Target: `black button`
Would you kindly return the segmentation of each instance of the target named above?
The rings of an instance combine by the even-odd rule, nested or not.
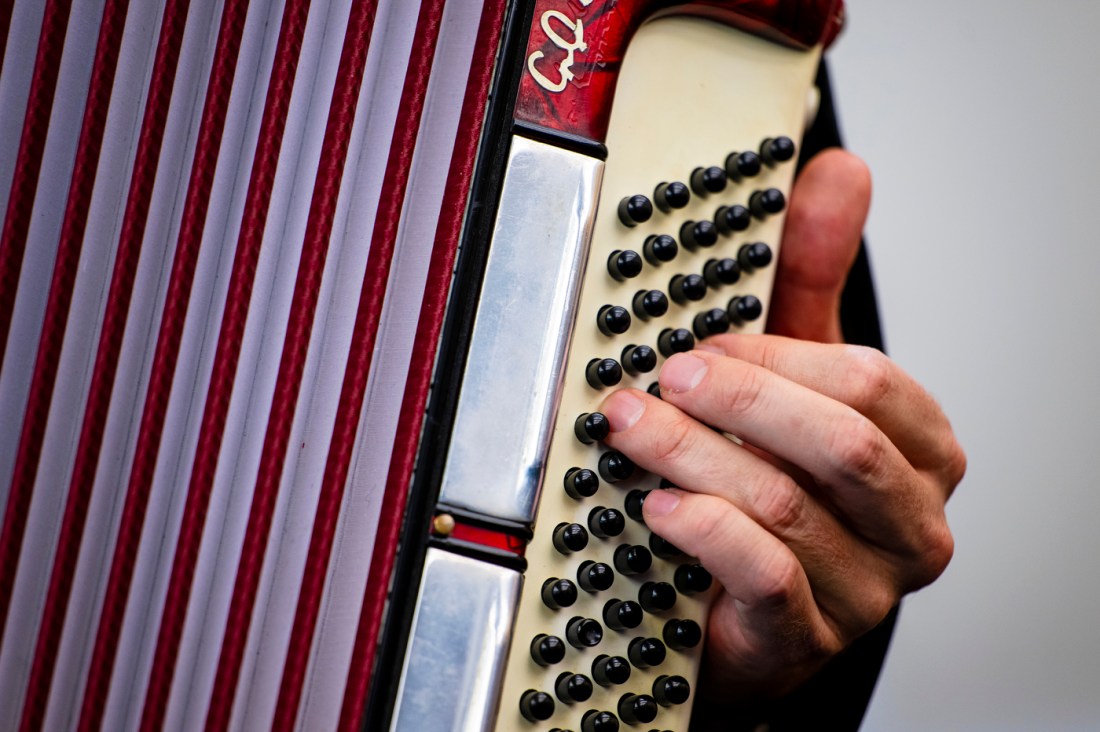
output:
[[[783,193],[777,189],[773,188],[754,192],[750,198],[749,207],[755,217],[763,219],[772,214],[778,214],[785,208],[786,202]]]
[[[641,272],[643,267],[642,257],[636,252],[632,250],[614,250],[608,258],[608,272],[616,280],[621,281],[638,276]]]
[[[598,563],[589,560],[581,563],[577,571],[578,584],[586,591],[591,593],[610,589],[614,582],[614,572],[610,566],[604,563]]]
[[[541,666],[547,666],[561,662],[565,655],[565,644],[560,638],[539,633],[531,642],[531,654],[534,661]]]
[[[618,720],[613,714],[605,711],[589,710],[582,718],[582,732],[617,732],[620,728]]]
[[[621,545],[614,552],[614,563],[617,570],[624,575],[635,575],[646,571],[652,566],[652,555],[646,547],[639,545]]]
[[[628,645],[628,656],[632,664],[639,669],[660,665],[666,657],[666,650],[664,644],[657,638],[636,638]]]
[[[598,468],[601,477],[608,483],[613,483],[628,479],[632,476],[635,468],[634,463],[624,455],[616,451],[604,452],[599,461]]]
[[[690,301],[698,301],[703,299],[707,292],[707,285],[705,280],[702,276],[694,274],[678,275],[671,279],[669,289],[672,299],[681,304],[685,304]]]
[[[620,535],[625,528],[625,520],[623,514],[616,509],[599,506],[595,508],[589,513],[588,522],[589,529],[592,534],[600,538],[608,538]]]
[[[616,386],[622,380],[622,367],[613,359],[592,359],[586,367],[586,379],[591,387],[598,389]]]
[[[795,144],[789,137],[783,136],[766,139],[761,143],[760,154],[768,165],[772,165],[789,161],[794,157],[796,150]]]
[[[574,430],[576,437],[584,444],[591,444],[595,442],[604,440],[610,434],[610,425],[606,416],[598,412],[581,414],[575,421]]]
[[[566,630],[566,638],[571,645],[578,649],[597,646],[602,640],[602,627],[596,620],[580,617],[574,617],[568,622]]]
[[[681,328],[676,329],[665,329],[660,335],[658,339],[658,347],[662,355],[669,357],[675,354],[689,351],[693,349],[695,345],[695,340],[692,334],[688,330]]]
[[[643,610],[637,603],[630,601],[610,600],[605,605],[603,611],[603,618],[606,625],[614,630],[620,631],[637,628],[643,620]]]
[[[633,310],[636,316],[643,320],[647,320],[652,317],[659,317],[667,313],[669,305],[667,297],[660,290],[640,290],[635,295],[632,302]]]
[[[638,521],[643,521],[643,506],[645,498],[650,491],[632,490],[626,497],[624,503],[625,512],[632,519]]]
[[[747,230],[751,224],[751,213],[748,208],[740,205],[735,205],[731,206],[722,206],[717,210],[715,222],[718,229],[724,234],[730,234]]]
[[[648,724],[657,717],[658,707],[654,699],[647,695],[624,694],[620,699],[618,706],[619,716],[629,724]]]
[[[588,545],[588,534],[584,527],[576,523],[561,523],[556,526],[552,536],[552,542],[557,550],[561,553],[567,555],[571,553],[583,550]]]
[[[643,254],[646,260],[656,266],[669,261],[675,258],[678,252],[678,245],[676,241],[673,237],[666,234],[659,235],[651,235],[647,237],[643,246]]]
[[[738,253],[738,261],[743,268],[749,271],[766,267],[772,262],[773,256],[772,251],[768,245],[762,242],[745,244],[740,247]]]
[[[651,347],[644,345],[629,345],[624,350],[622,354],[622,358],[624,366],[629,373],[633,375],[650,372],[656,367],[657,361],[657,356]]]
[[[695,621],[688,619],[674,619],[666,622],[662,633],[665,643],[674,650],[683,650],[697,646],[702,641],[702,632],[700,627]]]
[[[701,247],[706,248],[714,245],[718,239],[718,229],[710,220],[695,221],[689,220],[680,227],[680,239],[684,246],[690,250],[694,250]]]
[[[762,314],[763,306],[760,300],[754,296],[750,295],[745,295],[732,298],[728,304],[727,311],[731,321],[738,324],[757,320]]]
[[[579,593],[574,583],[567,579],[550,578],[542,584],[541,596],[545,604],[551,609],[555,610],[571,606],[576,602]]]
[[[741,267],[737,260],[730,258],[710,259],[704,267],[704,278],[708,285],[717,287],[736,283],[740,279]]]
[[[658,382],[652,382],[647,389],[647,393],[656,398],[660,399],[662,398],[660,388]]]
[[[649,545],[652,552],[655,556],[665,559],[670,559],[682,556],[683,552],[670,542],[655,534],[651,534],[649,540]]]
[[[599,487],[599,479],[595,472],[586,468],[579,468],[573,467],[565,474],[564,486],[568,495],[577,500],[590,497],[596,493]]]
[[[664,612],[672,609],[676,605],[677,595],[675,588],[667,582],[645,582],[639,590],[639,602],[644,610],[651,613]]]
[[[604,335],[611,336],[624,333],[629,329],[631,322],[631,317],[628,311],[624,308],[620,306],[605,305],[599,309],[597,320],[597,324],[599,329]]]
[[[702,339],[727,332],[730,327],[730,321],[724,309],[716,308],[698,314],[693,321],[693,327],[696,337]]]
[[[653,212],[653,206],[649,199],[643,195],[636,195],[623,198],[618,205],[618,214],[620,219],[623,224],[629,227],[633,227],[650,219]]]
[[[631,673],[631,668],[625,657],[600,655],[593,662],[592,674],[595,681],[602,686],[619,685],[629,680]]]
[[[674,582],[677,589],[686,596],[704,592],[710,588],[712,583],[712,575],[699,564],[685,564],[678,567],[674,575]]]
[[[740,180],[746,177],[753,177],[759,174],[762,166],[760,157],[756,153],[749,151],[739,153],[735,152],[727,156],[725,163],[725,169],[728,177],[733,180]]]
[[[690,179],[692,189],[697,195],[705,196],[709,193],[718,193],[725,189],[726,185],[726,173],[720,168],[716,166],[705,167],[697,167],[693,172]]]
[[[690,696],[690,685],[684,677],[676,675],[672,676],[662,675],[655,680],[652,689],[655,700],[660,704],[666,707],[685,703]]]
[[[657,186],[654,192],[654,200],[658,208],[666,213],[673,209],[680,209],[687,205],[690,200],[691,195],[687,186],[681,182],[663,182]]]
[[[591,680],[580,674],[565,672],[558,676],[555,685],[555,693],[559,700],[567,704],[587,701],[592,695],[594,688]]]
[[[548,693],[528,689],[522,696],[520,702],[520,711],[527,720],[532,722],[548,720],[554,715],[555,703]]]

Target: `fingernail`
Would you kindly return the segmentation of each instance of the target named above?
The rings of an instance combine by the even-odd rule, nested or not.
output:
[[[611,431],[616,432],[627,430],[638,422],[645,410],[645,402],[632,392],[623,390],[615,393],[606,399],[602,407],[604,415],[608,418]]]
[[[696,387],[705,376],[708,368],[706,362],[691,354],[676,354],[668,359],[661,370],[659,380],[661,387],[672,392],[686,392]]]
[[[721,355],[725,355],[725,350],[717,345],[704,342],[698,344],[695,346],[696,350],[700,350]]]
[[[652,490],[645,498],[643,505],[643,512],[645,516],[656,517],[662,517],[667,515],[673,511],[681,500],[679,493],[669,490]]]

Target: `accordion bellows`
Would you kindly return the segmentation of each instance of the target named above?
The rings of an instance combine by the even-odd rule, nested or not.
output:
[[[758,239],[776,248],[782,217],[751,194],[789,188],[792,164],[765,160],[764,183],[711,194],[693,166],[725,166],[725,154],[798,134],[818,51],[840,23],[835,2],[695,2],[685,8],[708,33],[742,34],[767,59],[790,55],[794,87],[782,109],[693,149],[677,170],[635,165],[637,150],[616,149],[612,99],[624,50],[642,22],[675,3],[626,1],[388,0],[43,0],[0,7],[0,583],[0,729],[284,729],[437,728],[404,712],[417,635],[409,616],[428,617],[419,577],[448,556],[514,575],[511,603],[495,598],[493,688],[479,689],[482,713],[436,709],[459,729],[551,729],[513,667],[531,662],[528,621],[515,619],[539,599],[557,518],[537,519],[547,500],[579,515],[604,504],[628,515],[627,490],[604,484],[596,497],[562,491],[561,459],[607,481],[599,447],[580,442],[573,411],[602,397],[587,369],[595,355],[634,370],[624,351],[647,343],[658,360],[674,350],[666,330],[706,335],[702,305],[738,317],[731,295],[710,259],[752,267],[741,247]],[[486,323],[504,305],[493,305],[494,260],[535,233],[533,218],[502,238],[516,156],[544,148],[588,171],[563,282],[550,283],[552,306],[533,298],[526,306],[557,329],[543,334],[556,368],[550,382],[504,384],[541,405],[527,424],[541,453],[527,463],[487,448],[497,436],[463,428]],[[519,515],[504,509],[481,482],[472,488],[497,506],[464,504],[456,461],[482,451],[486,469],[528,466],[530,486]],[[678,180],[693,203],[636,227],[618,201],[635,193],[664,208],[680,191],[654,188]],[[633,295],[646,287],[666,292],[672,312],[643,325]],[[598,274],[636,325],[625,335],[589,284]],[[599,728],[587,705],[570,706],[551,685],[537,689],[585,726]],[[570,670],[589,680],[598,650],[573,643]],[[663,265],[661,232],[695,252]],[[578,641],[565,609],[542,632]],[[682,225],[713,219],[719,245],[708,255],[705,235]],[[642,523],[622,515],[632,546],[647,544]],[[704,303],[683,279],[691,271],[712,284]],[[609,251],[633,251],[644,272],[627,256],[609,269]],[[679,123],[671,118],[647,133],[667,138]],[[740,237],[738,216],[749,216],[757,230]],[[582,600],[610,600],[582,582]],[[674,617],[645,610],[657,629]],[[554,576],[576,575],[580,554]],[[625,716],[611,700],[593,712]]]

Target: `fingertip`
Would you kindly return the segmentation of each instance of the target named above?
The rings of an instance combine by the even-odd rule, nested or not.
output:
[[[674,489],[651,490],[643,502],[643,514],[646,519],[661,518],[670,514],[679,505],[682,495],[681,491]]]
[[[605,399],[601,406],[602,413],[607,417],[611,432],[620,432],[628,430],[638,422],[644,413],[646,408],[645,399],[639,391],[632,389],[623,389],[613,393]]]

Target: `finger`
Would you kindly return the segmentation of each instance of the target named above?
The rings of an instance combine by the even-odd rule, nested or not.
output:
[[[850,526],[867,539],[890,551],[909,551],[924,546],[926,523],[942,511],[942,496],[931,496],[932,490],[876,425],[848,406],[758,366],[701,350],[670,357],[663,366],[659,378],[663,399],[699,421],[718,428],[803,469],[812,476]]]
[[[840,149],[830,149],[814,157],[801,172],[792,191],[789,211],[781,247],[776,279],[768,320],[768,332],[821,342],[840,342],[842,338],[839,321],[839,302],[841,292],[858,251],[871,197],[871,178],[866,165],[856,157]]]
[[[847,633],[836,628],[818,609],[808,578],[795,554],[783,543],[730,503],[714,496],[669,490],[650,492],[643,509],[646,523],[656,533],[699,560],[722,586],[734,603],[720,623],[711,626],[722,646],[734,654],[737,665],[766,671],[771,667],[803,662],[809,657],[826,656],[840,651]]]
[[[705,350],[716,349],[721,353],[764,368],[778,375],[851,407],[875,423],[914,467],[941,474],[944,485],[952,487],[960,481],[965,471],[965,456],[955,438],[949,422],[936,401],[913,379],[880,351],[866,347],[828,345],[775,336],[729,335],[710,338],[701,347]]]
[[[867,576],[890,576],[892,589],[898,585],[887,562],[846,529],[837,517],[806,492],[787,473],[756,454],[690,418],[672,406],[639,391],[623,390],[607,398],[600,410],[607,416],[612,432],[604,442],[627,455],[641,467],[670,480],[675,486],[725,500],[790,548],[805,569],[819,603],[837,618],[850,622],[851,598],[867,594]]]

